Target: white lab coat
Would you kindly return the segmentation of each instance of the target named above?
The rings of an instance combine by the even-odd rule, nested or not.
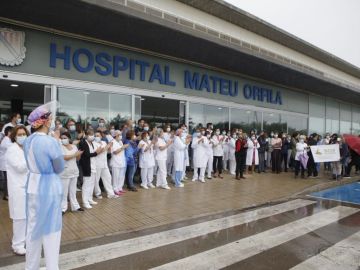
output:
[[[229,138],[227,142],[226,140],[228,137],[229,136],[224,136],[223,149],[224,154],[223,157],[223,161],[225,161],[229,160]]]
[[[207,149],[209,145],[209,143],[208,139],[204,136],[200,137],[202,138],[195,137],[192,141],[193,157],[193,164],[194,168],[205,168],[208,160],[205,157],[208,151]],[[204,141],[200,143],[199,142],[200,138],[201,140],[203,137]]]
[[[230,162],[231,160],[235,160],[235,154],[236,140],[232,138],[231,138],[228,143],[229,149],[229,158]]]
[[[141,140],[138,146],[140,150],[139,155],[139,167],[142,168],[151,168],[155,166],[155,162],[153,144],[145,153],[145,149],[151,144],[151,141],[147,141]],[[145,144],[146,146],[145,148],[143,145]]]
[[[306,154],[307,156],[307,148],[309,146],[305,143],[298,142],[297,144],[296,142],[296,151],[295,160],[299,160],[299,156],[302,154]]]
[[[174,170],[177,171],[184,171],[185,167],[185,149],[187,149],[187,146],[182,140],[179,136],[175,136],[174,143],[173,142],[174,158]]]
[[[0,171],[6,171],[6,154],[7,150],[12,144],[12,143],[9,137],[7,136],[5,136],[2,140],[0,146]]]
[[[213,146],[213,155],[216,156],[224,156],[224,151],[223,146],[224,140],[223,142],[223,137],[222,135],[216,136],[218,135],[214,135],[212,138]]]
[[[250,139],[248,139],[247,142],[248,146],[246,160],[246,165],[252,165],[253,163],[253,155],[255,151],[255,160],[254,164],[256,165],[260,164],[259,163],[258,149],[260,146],[256,139],[256,143],[257,142],[255,146],[254,142]]]
[[[17,143],[13,143],[8,149],[6,153],[6,165],[8,186],[9,200],[9,210],[11,219],[26,219],[26,191],[25,186],[26,186],[28,170],[23,150]]]

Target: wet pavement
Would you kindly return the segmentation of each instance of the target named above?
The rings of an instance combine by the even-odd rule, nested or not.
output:
[[[94,239],[87,239],[80,242],[63,244],[60,259],[60,269],[169,269],[173,270],[180,269],[284,269],[335,269],[339,270],[348,269],[360,269],[360,205],[356,203],[338,201],[340,197],[334,200],[327,198],[315,198],[313,192],[296,198],[276,203],[269,203],[251,209],[226,211],[144,229],[118,234],[113,234]],[[360,184],[356,183],[327,190],[315,194],[343,194],[341,198],[349,199]],[[0,259],[0,270],[24,269],[23,259],[18,257],[10,256]],[[351,192],[351,196],[344,193]]]

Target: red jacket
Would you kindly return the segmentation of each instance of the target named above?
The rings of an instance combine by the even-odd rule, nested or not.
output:
[[[246,142],[247,141],[243,139],[239,139],[236,141],[235,148],[235,152],[237,152],[244,151]]]

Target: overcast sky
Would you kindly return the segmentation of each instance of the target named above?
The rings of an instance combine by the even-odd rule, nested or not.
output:
[[[360,0],[224,0],[258,17],[319,47],[359,67],[360,67]]]

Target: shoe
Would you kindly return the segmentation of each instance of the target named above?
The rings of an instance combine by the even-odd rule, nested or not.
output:
[[[351,178],[351,176],[349,175],[345,175],[344,178]]]
[[[155,186],[151,183],[147,185],[149,186],[147,187],[151,188],[155,188]]]
[[[208,176],[207,179],[209,179],[209,180],[213,178]]]
[[[118,196],[122,195],[123,194],[119,191],[114,191],[114,194]]]
[[[102,195],[96,195],[94,196],[98,199],[102,199],[103,198]]]
[[[89,200],[89,204],[92,205],[97,205],[98,203],[92,200]]]
[[[88,203],[89,204],[85,204],[82,206],[86,209],[92,209],[93,207]]]
[[[205,183],[205,180],[203,179],[200,180],[201,183]]]
[[[242,176],[241,175],[240,179],[246,179],[246,177]]]
[[[81,192],[82,190],[81,189],[77,187],[76,190],[76,192]]]
[[[223,179],[223,176],[219,174],[218,177],[221,179]]]
[[[79,207],[79,208],[73,211],[74,212],[82,212],[85,210],[83,208]]]
[[[26,254],[26,249],[24,248],[20,248],[18,249],[13,249],[13,251],[16,255],[21,256],[27,255]]]
[[[135,188],[137,187],[132,187],[128,189],[130,190],[129,191],[135,192],[139,191]]]
[[[182,183],[180,183],[179,186],[176,187],[184,187],[184,184]]]
[[[119,195],[115,194],[113,195],[108,195],[107,197],[110,199],[119,198]]]
[[[140,187],[147,190],[148,189],[150,189],[148,187],[144,185],[140,185]]]
[[[171,188],[170,187],[166,185],[166,186],[161,187],[164,189],[170,190]]]
[[[183,180],[188,180],[188,177],[185,175]]]
[[[62,211],[62,216],[64,216],[66,212],[67,211]]]

